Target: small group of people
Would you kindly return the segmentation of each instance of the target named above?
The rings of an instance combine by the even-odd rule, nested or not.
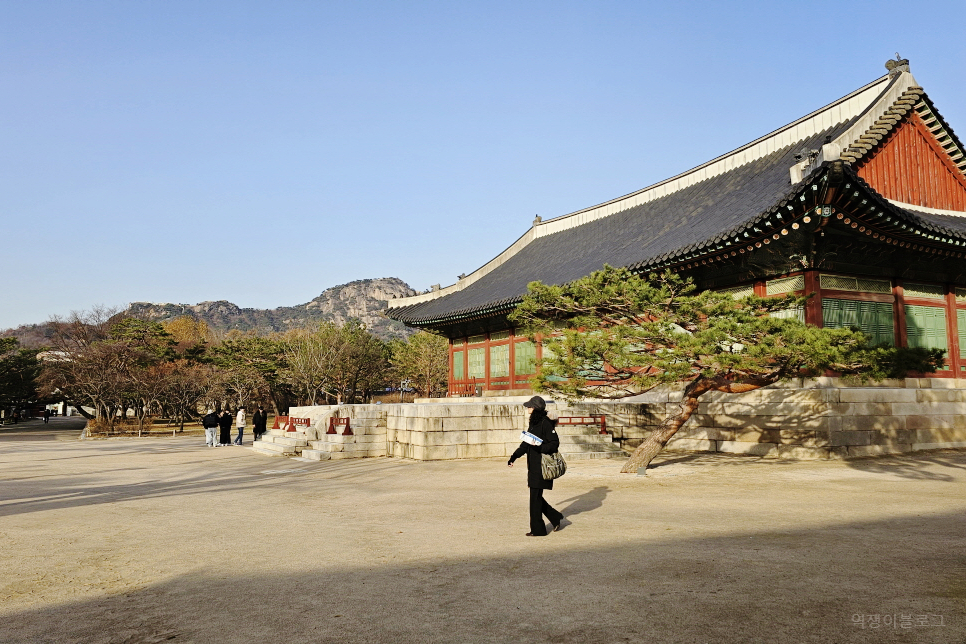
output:
[[[246,425],[246,412],[244,407],[240,407],[234,417],[234,422],[238,433],[232,442],[231,431],[233,417],[227,409],[223,410],[220,414],[210,408],[202,419],[202,425],[205,431],[206,446],[215,447],[232,445],[241,446],[243,442],[243,436]],[[259,440],[267,430],[267,413],[260,404],[252,417],[255,440]]]

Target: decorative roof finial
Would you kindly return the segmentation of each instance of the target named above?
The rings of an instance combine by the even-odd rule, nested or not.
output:
[[[900,54],[897,51],[895,60],[890,59],[885,64],[886,69],[889,71],[890,78],[893,78],[903,72],[910,72],[909,64],[909,60],[901,58]]]
[[[542,220],[541,216],[537,215],[536,214],[534,221],[533,222],[534,227],[542,222]]]

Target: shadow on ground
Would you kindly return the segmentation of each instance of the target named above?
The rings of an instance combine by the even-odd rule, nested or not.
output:
[[[864,472],[886,474],[914,480],[926,480],[952,482],[958,479],[951,474],[940,472],[930,471],[930,466],[938,466],[952,470],[966,470],[962,457],[962,452],[953,452],[931,452],[875,458],[861,459],[852,459],[845,461],[849,467]]]
[[[552,535],[554,549],[535,544],[531,554],[350,568],[335,563],[298,573],[225,578],[216,571],[206,570],[123,594],[46,609],[7,614],[0,624],[0,641],[129,644],[145,642],[261,642],[418,643],[533,642],[586,644],[599,642],[728,643],[768,642],[819,643],[859,641],[964,642],[966,516],[957,515],[882,522],[854,523],[817,530],[748,533],[714,538],[679,537],[647,538],[605,548],[566,550],[564,533]],[[853,615],[907,615],[943,619],[943,625],[915,626],[903,631],[870,632],[853,625]]]
[[[201,449],[195,464],[212,465],[207,473],[185,476],[175,474],[172,478],[141,481],[112,482],[121,475],[150,467],[120,467],[89,471],[82,475],[60,476],[44,476],[42,489],[38,490],[37,482],[29,477],[4,481],[0,494],[0,517],[86,506],[164,497],[231,492],[236,493],[263,488],[267,483],[289,479],[288,475],[306,473],[299,463],[284,459],[260,459],[240,465],[233,463],[230,470],[216,470],[217,462],[205,458],[208,449]],[[357,463],[337,461],[312,465],[311,473],[325,475],[329,480],[338,481],[389,473],[405,467],[407,463],[385,458],[378,464],[361,460]],[[176,450],[184,454],[184,447],[108,445],[99,447],[97,457],[112,456],[120,461],[126,455],[143,455],[152,451]],[[246,450],[238,450],[237,455],[243,458],[251,453]],[[182,460],[179,465],[191,465],[192,461]]]
[[[580,495],[566,499],[558,503],[558,508],[565,516],[570,517],[578,514],[592,511],[601,508],[610,488],[606,486],[598,486]]]

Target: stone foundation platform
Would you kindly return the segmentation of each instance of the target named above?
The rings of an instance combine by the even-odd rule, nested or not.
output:
[[[822,459],[859,457],[950,448],[966,448],[966,379],[924,378],[861,384],[832,378],[795,380],[743,394],[705,394],[697,412],[668,444],[668,451],[724,452],[787,459]],[[347,458],[384,455],[424,460],[508,457],[519,444],[519,432],[525,428],[527,414],[521,403],[529,397],[487,398],[421,399],[415,404],[360,405],[296,407],[289,414],[312,419],[304,435],[316,457]],[[680,390],[664,389],[619,402],[590,401],[573,404],[548,399],[548,411],[561,416],[605,415],[610,436],[600,436],[594,426],[558,426],[565,458],[619,457],[628,453],[654,431],[681,400]],[[353,436],[325,435],[330,416],[349,417]]]

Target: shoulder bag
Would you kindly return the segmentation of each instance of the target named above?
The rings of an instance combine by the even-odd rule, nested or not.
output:
[[[545,480],[552,480],[561,477],[566,471],[567,466],[562,454],[558,451],[551,454],[541,454],[541,465],[542,475]]]

